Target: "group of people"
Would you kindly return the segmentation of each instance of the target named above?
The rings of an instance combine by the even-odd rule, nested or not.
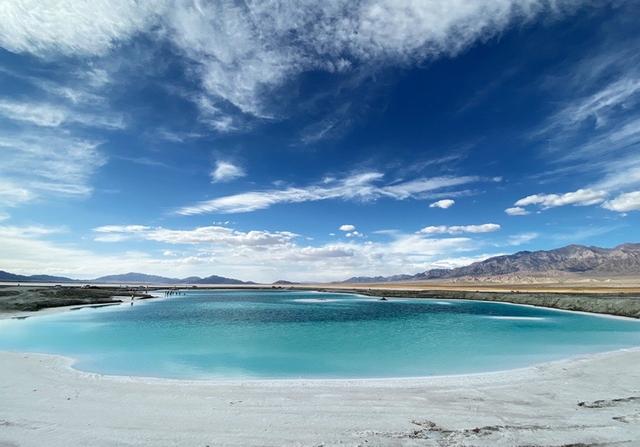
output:
[[[175,289],[177,290],[169,290],[164,292],[164,297],[171,296],[185,295],[185,293],[183,291],[179,290]]]

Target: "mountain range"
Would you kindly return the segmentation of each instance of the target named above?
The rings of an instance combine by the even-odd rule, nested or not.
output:
[[[366,276],[353,277],[339,283],[368,283],[458,279],[459,278],[476,279],[514,275],[525,276],[554,276],[570,274],[588,274],[596,276],[607,276],[640,275],[640,243],[625,243],[612,248],[603,248],[591,246],[573,245],[551,250],[531,251],[523,251],[508,255],[497,256],[462,267],[450,269],[433,269],[413,275],[376,276]],[[66,282],[132,284],[224,284],[231,285],[256,284],[250,281],[245,281],[213,275],[203,278],[196,276],[184,278],[173,278],[132,272],[123,274],[103,276],[92,280],[78,280],[66,277],[45,275],[19,275],[0,270],[0,282],[50,282],[62,283]],[[288,285],[296,283],[281,280],[273,283],[279,285]]]
[[[149,284],[225,284],[230,285],[255,284],[252,282],[247,282],[235,279],[213,275],[203,278],[195,276],[184,278],[172,278],[133,272],[122,274],[104,276],[90,280],[78,280],[66,277],[43,275],[33,275],[27,276],[14,274],[4,271],[0,271],[0,281],[7,282],[56,282],[63,283],[67,282],[128,284],[126,283]]]
[[[523,251],[510,255],[497,256],[462,267],[450,269],[434,269],[413,275],[398,275],[386,277],[381,276],[371,277],[352,277],[342,283],[364,283],[414,281],[445,279],[491,277],[507,275],[538,276],[542,275],[555,276],[565,274],[620,275],[640,275],[640,243],[625,243],[610,249],[591,246],[573,245],[551,250],[533,251]]]

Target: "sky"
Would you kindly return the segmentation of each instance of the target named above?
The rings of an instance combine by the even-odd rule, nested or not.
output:
[[[21,274],[53,274],[85,279],[132,271],[176,277],[218,275],[253,281],[332,281],[360,275],[414,274],[433,268],[452,268],[501,254],[579,244],[610,247],[640,238],[640,5],[635,1],[519,0],[264,0],[260,1],[148,0],[14,0],[0,4],[0,269]]]

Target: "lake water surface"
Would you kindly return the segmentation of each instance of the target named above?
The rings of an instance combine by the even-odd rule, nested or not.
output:
[[[133,306],[125,305],[77,310],[19,320],[0,320],[0,350],[61,354],[76,359],[75,367],[81,370],[109,374],[178,378],[350,378],[405,377],[483,372],[507,369],[583,354],[640,346],[640,322],[507,304],[470,301],[409,299],[383,301],[358,295],[304,292],[239,290],[231,291],[187,291],[185,296],[136,302]]]

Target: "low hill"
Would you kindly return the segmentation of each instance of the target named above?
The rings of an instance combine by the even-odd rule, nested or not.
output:
[[[90,282],[101,283],[133,283],[156,284],[174,284],[180,282],[180,279],[164,277],[155,275],[149,275],[141,273],[129,272],[130,273],[111,275],[103,276],[90,281]]]
[[[203,278],[195,276],[184,278],[172,278],[154,275],[150,275],[139,273],[131,272],[125,274],[104,276],[91,281],[98,283],[128,283],[151,284],[238,284],[254,284],[251,282],[246,282],[236,279],[213,275]]]
[[[256,284],[252,282],[247,282],[231,278],[213,275],[203,278],[197,276],[185,278],[172,278],[133,272],[123,274],[109,275],[90,280],[77,280],[65,277],[61,277],[46,275],[34,275],[28,276],[15,274],[4,271],[0,271],[0,282],[36,282],[59,283],[79,282],[88,283],[113,284],[142,284],[165,285],[194,284],[224,284],[231,285]]]
[[[0,281],[5,282],[75,282],[71,278],[47,275],[30,275],[28,276],[15,274],[0,270]]]

